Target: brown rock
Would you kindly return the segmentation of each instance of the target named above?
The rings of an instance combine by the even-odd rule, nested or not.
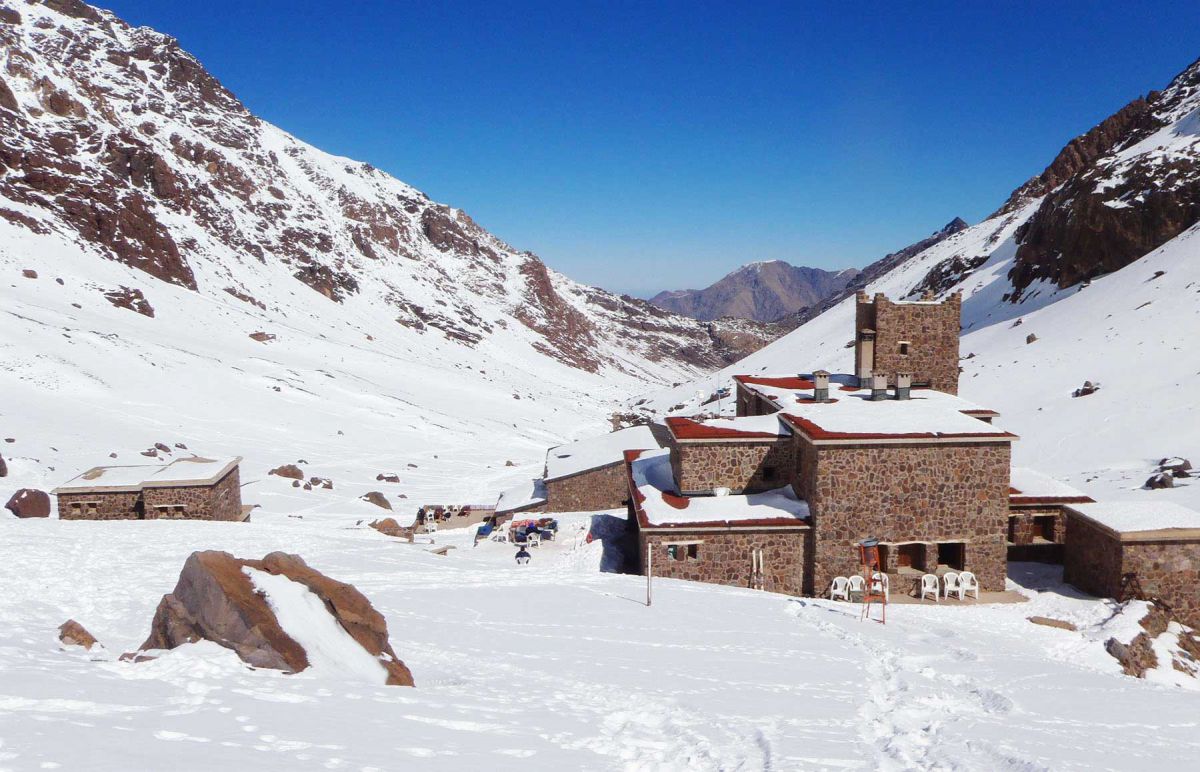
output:
[[[327,489],[333,489],[333,484],[331,479],[314,476],[310,478],[309,482],[312,486]]]
[[[303,471],[293,464],[286,464],[270,470],[269,474],[297,480],[303,479],[304,475]]]
[[[1026,338],[1026,344],[1031,344],[1039,339],[1036,334],[1030,333]]]
[[[175,443],[174,447],[178,449],[187,449],[187,447],[184,443],[178,442],[176,443]]]
[[[2,455],[0,455],[0,478],[6,477],[8,473],[8,469],[5,461]]]
[[[1164,472],[1160,472],[1153,475],[1145,482],[1144,487],[1150,489],[1158,489],[1171,488],[1175,487],[1174,476],[1170,473]]]
[[[71,646],[80,646],[85,649],[90,650],[99,643],[97,639],[79,623],[71,619],[61,625],[59,629],[59,639],[64,645]]]
[[[159,442],[155,443],[154,447],[158,450],[165,453],[173,453],[170,447],[164,443]]]
[[[105,298],[116,307],[128,309],[151,318],[155,317],[155,311],[139,289],[121,286],[118,290],[109,291],[104,293]]]
[[[48,494],[40,490],[28,488],[22,488],[14,493],[5,505],[17,518],[46,518],[50,515],[51,503]]]
[[[186,562],[173,593],[163,596],[153,620],[150,635],[140,649],[169,649],[202,639],[211,640],[234,651],[249,665],[299,673],[310,665],[307,654],[301,645],[284,632],[265,597],[257,591],[243,569],[252,567],[302,584],[319,597],[344,630],[369,653],[377,657],[387,672],[387,684],[413,686],[411,672],[396,656],[389,643],[386,620],[355,587],[334,580],[309,567],[299,556],[275,552],[259,560],[238,559],[223,551],[194,552]]]
[[[394,518],[389,517],[384,519],[371,522],[369,526],[386,535],[392,537],[403,538],[410,542],[413,542],[413,528],[401,526]]]
[[[29,269],[24,269],[22,272],[23,277],[31,279],[38,279],[38,274],[35,270]]]
[[[157,449],[150,449],[139,453],[144,456],[157,458]]]
[[[260,331],[249,334],[249,337],[254,340],[260,342],[266,342],[276,340],[276,335]]]
[[[1077,631],[1077,626],[1070,622],[1063,620],[1040,616],[1031,616],[1027,618],[1031,623],[1071,631]]]
[[[400,481],[398,475],[389,473],[385,474],[382,473],[377,475],[376,480],[385,482],[394,483],[399,483]]]
[[[376,491],[371,491],[360,498],[379,507],[391,510],[392,508],[391,504],[383,493]]]
[[[293,480],[292,485],[292,487],[297,488],[299,488],[301,484],[299,480]]]

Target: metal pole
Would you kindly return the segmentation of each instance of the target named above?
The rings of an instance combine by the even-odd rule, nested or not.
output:
[[[647,542],[647,551],[646,562],[647,570],[646,603],[647,607],[651,607],[651,590],[652,568],[652,542]]]

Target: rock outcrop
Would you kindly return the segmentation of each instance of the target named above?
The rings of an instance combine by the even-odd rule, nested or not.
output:
[[[258,569],[304,585],[322,600],[327,610],[354,640],[378,660],[386,675],[386,684],[413,686],[412,673],[396,656],[389,643],[386,620],[355,587],[329,578],[308,566],[299,556],[274,551],[260,560],[238,559],[224,551],[194,552],[186,561],[174,591],[161,599],[151,625],[151,631],[140,650],[172,649],[185,643],[208,639],[234,651],[242,660],[253,666],[299,673],[311,665],[304,647],[284,631],[273,609],[245,572],[246,568]]]
[[[22,488],[12,495],[5,506],[14,515],[19,518],[45,518],[49,516],[51,509],[51,502],[48,494],[41,490],[29,488]]]
[[[385,535],[398,538],[402,538],[410,542],[413,542],[413,528],[401,526],[394,518],[389,517],[384,519],[371,522],[369,526],[374,529]]]
[[[391,510],[392,508],[391,504],[383,493],[378,491],[372,491],[365,494],[361,497],[363,500],[385,509]]]
[[[304,472],[297,466],[293,464],[285,464],[270,470],[268,474],[296,480],[302,480],[305,476]]]

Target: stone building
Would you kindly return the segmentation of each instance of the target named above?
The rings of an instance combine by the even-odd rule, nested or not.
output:
[[[241,457],[213,459],[195,456],[177,459],[165,465],[101,466],[92,468],[52,491],[57,497],[60,520],[193,519],[235,521],[246,520],[252,507],[241,504],[239,465]]]
[[[913,386],[926,386],[952,394],[957,394],[959,370],[959,337],[961,326],[961,293],[954,294],[942,301],[895,302],[878,292],[871,300],[865,292],[858,292],[856,306],[855,349],[856,374],[864,387],[873,374],[883,374],[889,385],[895,385],[896,373],[911,373]]]
[[[1009,521],[1007,537],[1008,560],[1054,563],[1063,563],[1066,540],[1066,509],[1068,505],[1090,503],[1094,500],[1072,487],[1031,469],[1020,467],[1013,467],[1010,479],[1009,504]]]
[[[623,464],[623,451],[630,448],[656,448],[660,446],[660,428],[647,426],[638,426],[552,448],[547,453],[544,474],[545,511],[550,513],[605,510],[625,507],[628,499],[628,489]]]
[[[1169,502],[1115,502],[1072,504],[1066,508],[1066,546],[1064,560],[1064,579],[1088,593],[1120,599],[1135,597],[1160,599],[1186,624],[1200,628],[1200,513]]]

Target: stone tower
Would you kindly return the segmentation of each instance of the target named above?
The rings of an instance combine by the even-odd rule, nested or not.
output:
[[[959,336],[961,325],[961,293],[956,293],[941,301],[892,302],[882,293],[877,293],[871,300],[865,292],[858,292],[856,305],[855,344],[856,374],[862,387],[868,387],[872,373],[885,374],[889,385],[894,385],[897,373],[911,373],[913,386],[926,386],[952,394],[957,394],[959,369]]]

